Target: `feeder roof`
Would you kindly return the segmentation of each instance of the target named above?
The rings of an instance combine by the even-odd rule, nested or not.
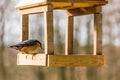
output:
[[[21,9],[33,7],[40,6],[41,5],[52,4],[53,8],[56,8],[61,9],[65,7],[77,8],[84,7],[90,7],[103,5],[107,4],[107,1],[105,0],[22,0],[16,5],[16,9]]]

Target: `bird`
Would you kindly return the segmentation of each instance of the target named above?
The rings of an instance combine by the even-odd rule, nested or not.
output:
[[[31,40],[27,40],[20,42],[17,44],[9,46],[9,47],[17,50],[23,54],[32,54],[33,56],[39,53],[45,52],[44,51],[44,50],[40,41],[32,39]],[[26,57],[27,59],[27,56]],[[33,60],[33,57],[32,58]]]

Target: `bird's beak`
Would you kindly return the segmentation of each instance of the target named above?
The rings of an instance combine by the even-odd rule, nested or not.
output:
[[[18,48],[14,45],[8,47],[18,50]]]

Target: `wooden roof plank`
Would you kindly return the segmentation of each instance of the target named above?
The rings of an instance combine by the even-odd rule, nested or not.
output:
[[[86,0],[88,1],[84,0],[74,1],[74,2],[67,0],[69,1],[64,1],[58,2],[57,0],[51,1],[37,0],[36,1],[30,0],[31,1],[25,0],[21,0],[18,5],[17,4],[15,8],[18,9],[23,9],[33,7],[45,5],[50,4],[54,7],[52,8],[56,8],[63,9],[63,8],[68,6],[69,8],[69,6],[76,7],[90,7],[99,5],[103,5],[107,4],[107,1],[103,0],[99,1],[101,0],[88,0],[90,1]]]

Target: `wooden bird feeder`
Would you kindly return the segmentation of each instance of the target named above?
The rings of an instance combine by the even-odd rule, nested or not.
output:
[[[101,14],[102,9],[102,5],[108,4],[106,0],[21,0],[19,4],[16,7],[17,10],[20,10],[21,18],[21,41],[27,40],[29,31],[28,28],[28,20],[29,16],[27,15],[33,14],[44,13],[44,20],[45,27],[44,25],[45,39],[45,53],[41,54],[37,54],[33,60],[30,56],[27,60],[26,58],[26,54],[23,54],[19,53],[17,57],[17,64],[20,65],[26,65],[45,66],[84,66],[100,66],[104,65],[104,55],[102,55],[102,12]],[[76,16],[86,15],[89,14],[94,14],[94,46],[93,55],[74,55],[73,52],[73,17]],[[53,10],[55,10],[56,9],[62,9],[66,10],[67,16],[67,21],[65,41],[65,55],[55,55],[54,52],[54,46],[53,23]]]

